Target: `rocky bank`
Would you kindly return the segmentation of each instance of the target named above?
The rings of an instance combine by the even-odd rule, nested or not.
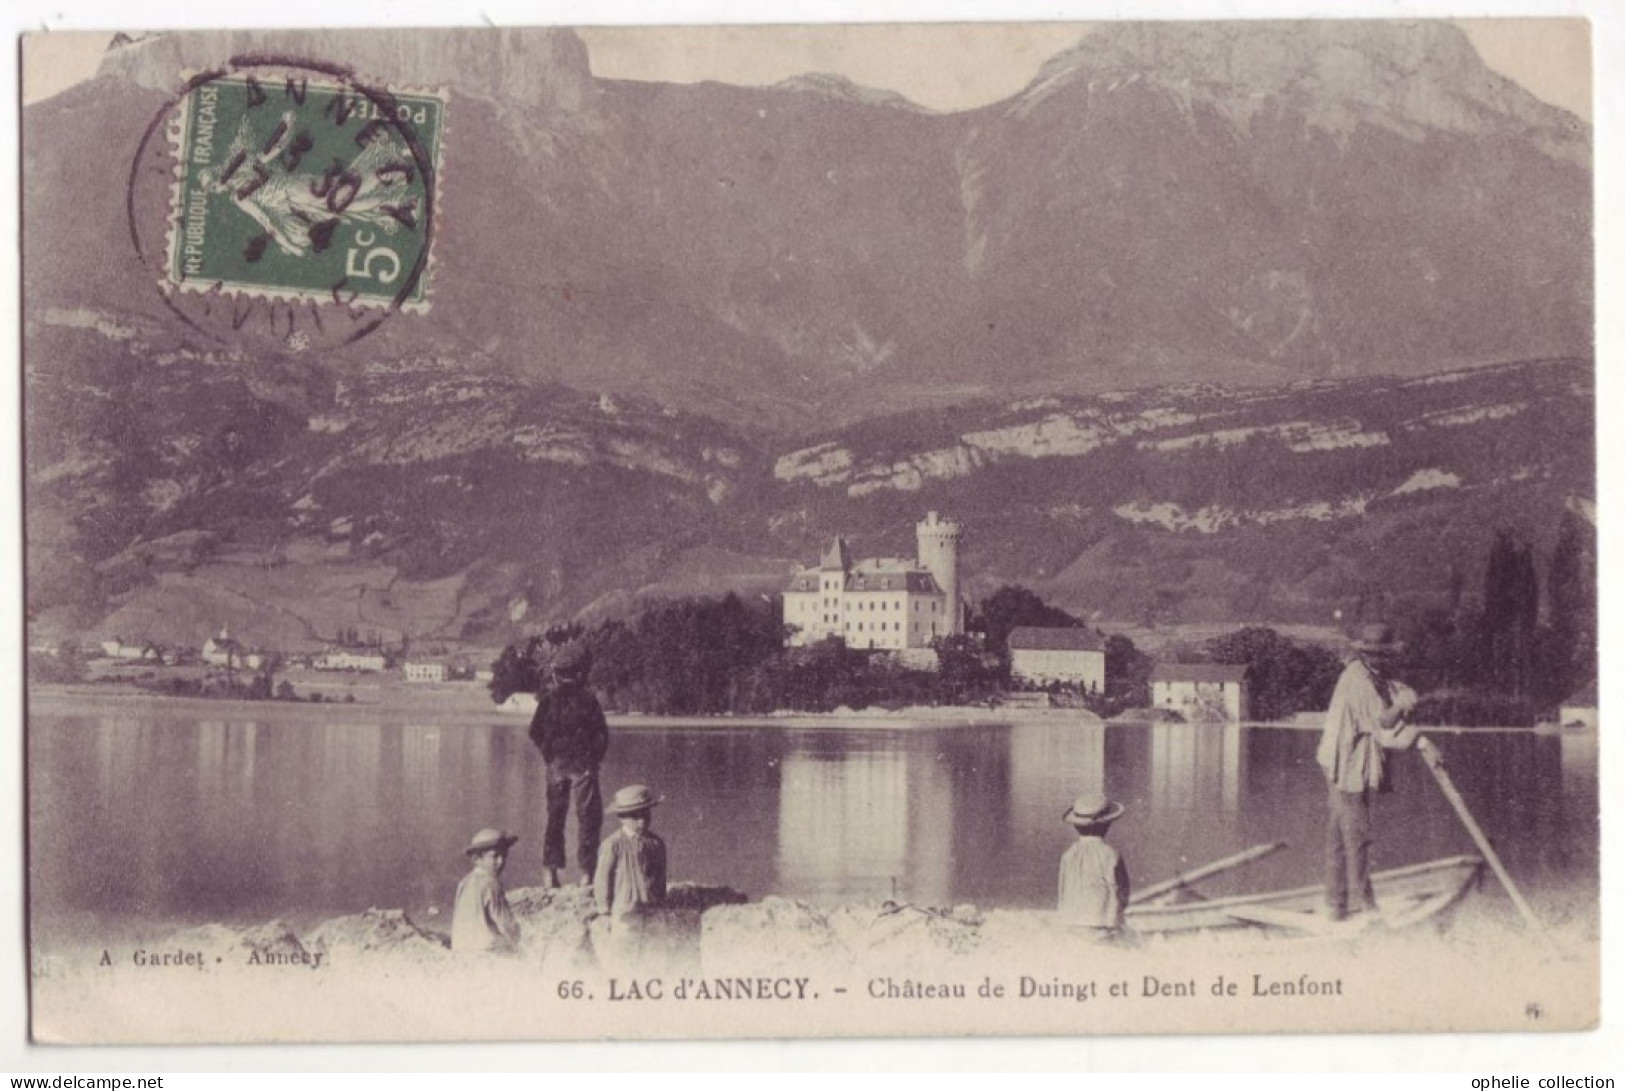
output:
[[[456,956],[447,947],[444,918],[421,920],[399,910],[371,909],[299,931],[279,921],[246,927],[211,924],[175,932],[151,947],[34,952],[32,1029],[37,1040],[67,1043],[483,1040],[1013,1033],[1034,1034],[1481,1029],[1579,1029],[1595,1025],[1598,999],[1598,931],[1595,911],[1541,907],[1551,927],[1544,937],[1530,936],[1491,895],[1477,894],[1447,925],[1329,940],[1280,939],[1245,930],[1103,948],[1078,938],[1041,911],[899,904],[818,906],[771,895],[754,903],[728,887],[683,883],[672,887],[669,906],[633,948],[596,915],[587,889],[520,888],[509,895],[524,936],[517,955]]]

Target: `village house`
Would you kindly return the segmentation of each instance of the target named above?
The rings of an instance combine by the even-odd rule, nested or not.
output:
[[[105,656],[113,659],[138,661],[150,658],[158,658],[157,651],[152,645],[126,643],[122,638],[100,642],[100,649]]]
[[[1596,681],[1592,681],[1562,702],[1559,709],[1559,725],[1596,728],[1598,723],[1598,689]]]
[[[209,638],[203,645],[200,654],[202,661],[208,665],[256,670],[263,664],[263,654],[249,649],[236,639],[231,637],[227,629],[222,628],[217,636]]]
[[[957,550],[961,527],[931,512],[916,528],[918,557],[854,560],[844,537],[835,537],[824,550],[819,566],[797,570],[783,596],[785,624],[790,627],[787,646],[806,646],[835,636],[851,647],[900,650],[929,648],[935,639],[963,633],[965,612],[959,599]]]
[[[403,674],[407,682],[435,683],[448,681],[450,675],[450,669],[446,663],[429,661],[409,661],[403,664]]]
[[[1153,708],[1175,711],[1189,722],[1245,721],[1249,713],[1245,665],[1160,663],[1153,667],[1150,676]]]
[[[346,649],[329,649],[314,659],[313,668],[317,670],[332,671],[348,671],[379,672],[386,669],[386,658],[382,652],[364,651],[354,651]]]
[[[1010,655],[1010,670],[1013,678],[1039,685],[1058,683],[1077,686],[1086,693],[1098,693],[1105,687],[1105,655],[1103,641],[1097,633],[1087,628],[1056,628],[1023,626],[1011,629],[1007,642]]]

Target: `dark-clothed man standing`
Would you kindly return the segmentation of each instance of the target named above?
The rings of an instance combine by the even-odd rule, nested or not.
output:
[[[597,772],[608,747],[607,725],[600,703],[586,684],[591,662],[585,645],[566,644],[552,662],[553,685],[539,694],[538,705],[530,729],[530,738],[539,749],[546,764],[547,821],[543,847],[544,883],[551,888],[559,885],[558,871],[566,866],[565,845],[567,815],[573,803],[578,829],[576,861],[583,886],[592,884],[604,812]]]
[[[1353,646],[1354,656],[1343,670],[1332,696],[1316,757],[1328,780],[1329,812],[1326,839],[1326,876],[1328,911],[1332,919],[1343,920],[1353,911],[1377,911],[1370,879],[1370,792],[1388,789],[1385,750],[1409,748],[1417,743],[1418,731],[1404,721],[1418,700],[1414,690],[1390,676],[1390,664],[1403,647],[1386,624],[1366,625]]]

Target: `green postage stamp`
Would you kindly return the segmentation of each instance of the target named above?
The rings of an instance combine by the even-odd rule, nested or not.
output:
[[[165,273],[169,286],[183,291],[218,292],[355,307],[426,308],[434,190],[444,123],[443,94],[379,92],[342,80],[317,80],[298,70],[274,81],[265,74],[238,73],[200,81],[184,98],[172,136],[177,162]]]

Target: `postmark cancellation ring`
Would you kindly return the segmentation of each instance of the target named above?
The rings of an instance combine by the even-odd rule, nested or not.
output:
[[[389,90],[360,80],[347,68],[304,59],[249,55],[189,78],[160,108],[142,137],[129,174],[127,214],[133,245],[169,310],[188,326],[227,346],[291,353],[349,344],[371,333],[397,312],[428,310],[439,161],[445,130],[445,91]]]

